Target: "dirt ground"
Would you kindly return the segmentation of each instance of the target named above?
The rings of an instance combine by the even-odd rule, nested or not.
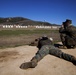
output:
[[[36,68],[24,70],[19,68],[20,65],[25,62],[30,61],[30,59],[34,56],[38,49],[34,46],[20,46],[18,47],[12,48],[0,49],[0,75],[76,75],[76,66],[72,64],[72,63],[56,57],[51,55],[48,55],[44,57],[45,58],[41,60],[38,64]],[[73,55],[76,57],[76,49],[62,49],[63,52]]]
[[[22,32],[20,30],[20,33],[18,31],[19,35],[14,35],[14,32],[13,34],[8,36],[9,31],[6,31],[7,33],[5,36],[4,33],[2,37],[0,34],[0,48],[11,47],[15,47],[23,45],[28,45],[29,44],[36,39],[42,37],[43,35],[47,35],[50,39],[50,37],[53,38],[54,42],[56,42],[60,41],[60,36],[58,32],[54,31],[54,32],[49,30],[50,33],[48,33],[47,31],[48,30],[43,30],[41,33],[41,30],[40,33],[37,33],[33,34],[34,33],[30,34],[29,33],[33,31],[28,32],[29,35],[25,34],[19,34]],[[43,32],[43,31],[45,31],[47,32],[47,33]],[[39,32],[39,30],[37,30],[38,32]],[[26,33],[26,30],[25,31]],[[11,32],[11,31],[10,30],[10,32]],[[16,33],[17,33],[17,32],[16,31]]]

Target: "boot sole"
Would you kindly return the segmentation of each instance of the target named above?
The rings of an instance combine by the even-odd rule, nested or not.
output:
[[[21,69],[26,69],[31,68],[32,64],[31,62],[25,62],[27,63],[22,63],[20,66]]]

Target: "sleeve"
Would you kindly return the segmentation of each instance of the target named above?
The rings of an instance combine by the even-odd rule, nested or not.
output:
[[[41,48],[40,41],[39,39],[37,48],[40,49]]]
[[[62,26],[59,30],[59,33],[65,33],[66,31]]]
[[[66,32],[70,33],[72,31],[73,27],[67,27],[66,30]]]

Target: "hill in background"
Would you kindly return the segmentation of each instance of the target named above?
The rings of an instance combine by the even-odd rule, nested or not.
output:
[[[48,22],[36,21],[25,18],[21,17],[9,17],[7,18],[0,18],[0,26],[2,24],[13,25],[14,24],[18,24],[23,26],[30,25],[45,25],[50,26],[51,25],[56,26],[58,24],[52,24]]]

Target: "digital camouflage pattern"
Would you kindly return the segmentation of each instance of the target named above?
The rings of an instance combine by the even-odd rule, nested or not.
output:
[[[62,59],[72,62],[75,66],[76,64],[76,58],[74,56],[64,53],[60,50],[51,44],[51,41],[47,38],[43,38],[39,40],[38,45],[39,45],[38,48],[39,49],[35,55],[31,60],[32,61],[21,64],[20,68],[25,69],[31,68],[35,68],[37,65],[37,63],[47,55],[49,55],[47,54],[53,55],[59,58],[63,58]]]

